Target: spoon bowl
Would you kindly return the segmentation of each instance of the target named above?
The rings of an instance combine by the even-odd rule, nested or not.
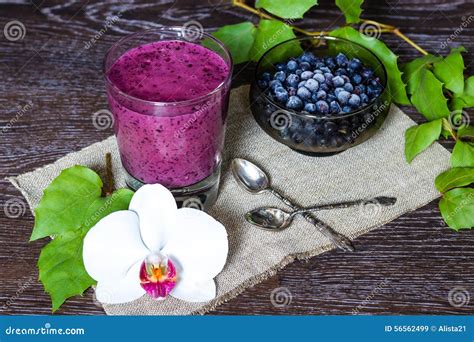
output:
[[[290,214],[280,209],[276,208],[260,208],[253,210],[246,213],[245,217],[248,222],[262,229],[272,231],[276,231],[284,229],[288,227],[291,222]]]
[[[242,188],[249,192],[254,194],[258,194],[269,190],[270,184],[269,180],[265,172],[259,168],[259,167],[247,160],[239,158],[232,159],[231,168],[232,172],[238,183]]]

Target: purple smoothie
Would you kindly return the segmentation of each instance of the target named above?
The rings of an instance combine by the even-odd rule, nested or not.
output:
[[[115,121],[114,128],[123,165],[129,174],[144,183],[159,183],[169,188],[178,188],[196,183],[208,177],[215,169],[220,160],[220,155],[224,139],[224,128],[227,109],[230,78],[230,66],[216,53],[200,45],[183,41],[167,40],[139,46],[128,51],[117,59],[107,73],[109,83],[107,87],[109,102]]]

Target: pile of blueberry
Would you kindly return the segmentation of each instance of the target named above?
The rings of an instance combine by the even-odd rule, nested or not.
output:
[[[316,57],[312,52],[307,52],[296,58],[292,58],[285,63],[276,64],[277,71],[272,75],[267,72],[263,73],[258,81],[259,87],[267,90],[274,100],[288,109],[323,116],[334,116],[347,113],[365,106],[382,93],[383,89],[380,80],[369,67],[364,66],[360,60],[356,58],[348,59],[345,54],[340,53],[335,57]]]

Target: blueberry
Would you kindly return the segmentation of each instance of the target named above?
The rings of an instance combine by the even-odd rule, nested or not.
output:
[[[371,78],[373,75],[373,74],[372,70],[368,69],[364,69],[361,74],[361,76],[365,79]]]
[[[352,82],[355,84],[360,84],[362,82],[362,78],[360,74],[354,74],[352,77]]]
[[[320,90],[323,90],[327,92],[330,90],[330,86],[326,83],[322,83],[324,84],[320,84]]]
[[[325,62],[326,66],[328,66],[330,68],[335,68],[336,66],[336,62],[334,58],[330,57],[329,57],[327,58],[326,58]]]
[[[327,98],[326,100],[328,103],[334,101],[338,100],[337,99],[335,95],[331,94],[327,94]]]
[[[271,78],[271,74],[267,72],[263,72],[265,73],[262,73],[261,78],[263,81],[270,82]]]
[[[338,96],[340,92],[344,91],[344,88],[340,87],[334,89],[334,95],[337,97]]]
[[[314,129],[314,133],[318,135],[322,135],[324,132],[324,128],[322,123],[314,122],[313,125]]]
[[[276,69],[280,71],[283,70],[287,69],[286,68],[286,64],[282,63],[277,63],[276,65]]]
[[[296,75],[300,76],[303,71],[304,70],[299,69],[298,68],[295,72]]]
[[[261,79],[257,81],[258,86],[263,89],[264,89],[268,87],[268,82],[262,79]]]
[[[320,68],[326,67],[324,63],[320,61],[321,62],[316,62],[315,64],[315,68],[318,69],[322,69]]]
[[[280,81],[276,80],[273,80],[269,82],[269,87],[273,90],[277,87],[281,87],[282,85]]]
[[[296,61],[292,60],[290,60],[289,62],[288,60],[287,66],[287,70],[290,72],[294,72],[298,67],[298,63]]]
[[[325,114],[327,114],[329,111],[329,106],[326,101],[322,100],[320,100],[316,102],[317,111],[320,113]]]
[[[304,100],[307,100],[311,98],[311,92],[308,88],[304,87],[299,87],[297,91],[297,96]]]
[[[350,127],[350,122],[346,120],[341,120],[339,123],[339,132],[340,132],[344,133],[348,131]]]
[[[345,83],[350,83],[350,78],[346,75],[341,75],[340,77],[343,79]]]
[[[319,70],[320,70],[324,73],[331,73],[331,71],[328,67],[324,66],[320,67]]]
[[[330,84],[331,84],[334,77],[335,76],[331,73],[324,73],[325,80]]]
[[[350,106],[345,106],[342,108],[342,112],[347,113],[351,112],[352,110]]]
[[[346,104],[349,99],[351,94],[348,92],[344,90],[342,90],[336,95],[338,100],[341,104]]]
[[[291,138],[292,139],[294,143],[299,144],[303,142],[305,137],[304,136],[303,132],[300,131],[296,131],[292,133]]]
[[[370,97],[368,98],[373,98],[377,97],[380,93],[378,89],[377,88],[372,86],[368,86],[367,89],[366,94]]]
[[[311,64],[312,63],[314,64],[316,62],[314,54],[311,52],[305,52],[300,58],[301,62],[306,62]]]
[[[312,71],[316,74],[323,74],[323,72],[319,69],[315,69]]]
[[[315,145],[321,146],[325,146],[326,144],[326,139],[324,137],[318,136],[315,139]]]
[[[379,83],[374,79],[370,79],[367,81],[368,85],[370,85],[374,87],[378,87],[379,85]]]
[[[299,81],[297,88],[298,88],[302,87],[306,85],[306,81],[304,80],[300,82]]]
[[[297,89],[294,87],[288,87],[287,90],[289,95],[291,96],[295,96],[296,94]]]
[[[326,99],[327,95],[325,91],[323,90],[319,90],[316,94],[317,101],[318,100],[322,100]]]
[[[287,90],[282,87],[278,87],[274,89],[275,98],[280,102],[285,104],[288,99],[288,94]]]
[[[321,83],[325,82],[325,76],[323,74],[319,73],[315,73],[313,76],[313,80],[314,78],[317,82]],[[316,71],[321,71],[319,70],[318,70]]]
[[[337,124],[331,121],[328,121],[324,123],[324,127],[326,134],[330,135],[332,133],[337,131]]]
[[[274,74],[274,79],[280,81],[280,82],[284,82],[286,78],[286,75],[284,71],[279,71]]]
[[[361,67],[361,61],[359,59],[355,58],[354,58],[352,59],[351,59],[348,66],[351,70],[356,71]]]
[[[310,113],[315,113],[317,108],[315,104],[313,103],[307,103],[304,108],[304,110]]]
[[[354,108],[358,108],[360,105],[361,100],[359,96],[355,94],[352,94],[349,99],[348,102],[349,105]]]
[[[348,75],[348,74],[347,70],[343,69],[344,68],[341,68],[337,69],[334,73],[334,74],[339,76],[344,75]]]
[[[332,83],[334,87],[342,87],[344,84],[345,83],[343,78],[341,76],[337,76],[332,79]]]
[[[303,80],[307,80],[311,78],[312,76],[313,78],[313,72],[309,71],[304,71],[303,73],[302,71],[301,78]]]
[[[334,114],[338,114],[342,110],[338,102],[336,101],[332,101],[330,104],[330,112]]]
[[[330,145],[334,147],[339,147],[343,145],[344,143],[344,139],[338,134],[333,136],[330,139]]]
[[[351,93],[354,91],[354,88],[352,84],[350,83],[345,83],[343,88],[345,88],[343,89]]]
[[[284,128],[280,130],[279,129],[280,135],[280,137],[284,139],[285,140],[289,140],[290,138],[290,129],[287,127]]]
[[[360,94],[360,98],[363,104],[367,104],[369,102],[369,98],[368,97],[365,93],[361,93],[363,94]]]
[[[297,87],[300,80],[300,77],[298,75],[294,74],[289,74],[287,78],[286,79],[286,84],[290,87]]]
[[[305,87],[309,89],[311,92],[315,92],[319,88],[319,84],[318,81],[312,78],[306,81]]]
[[[359,95],[366,92],[366,88],[365,86],[360,84],[361,85],[356,85],[353,92],[358,95]]]
[[[303,106],[303,103],[299,97],[295,96],[290,96],[286,104],[286,107],[290,109],[300,110]]]
[[[336,61],[337,65],[341,66],[345,66],[348,62],[348,60],[346,56],[342,53],[339,53],[336,57]]]
[[[303,71],[310,70],[311,67],[309,63],[308,62],[304,62],[304,61],[300,63],[299,68],[303,70]]]

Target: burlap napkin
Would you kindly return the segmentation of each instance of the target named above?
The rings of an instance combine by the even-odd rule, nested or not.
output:
[[[254,161],[271,174],[273,184],[301,204],[306,205],[367,198],[382,195],[398,197],[398,202],[392,207],[367,206],[348,209],[332,210],[318,213],[319,218],[352,239],[390,221],[407,212],[423,206],[439,196],[433,185],[435,176],[449,167],[449,152],[436,143],[408,165],[404,158],[404,131],[415,123],[399,109],[393,105],[385,124],[372,139],[356,147],[335,156],[320,158],[308,157],[294,152],[287,147],[274,141],[257,126],[249,110],[248,87],[244,86],[232,91],[226,145],[226,152],[220,197],[210,213],[225,225],[228,231],[230,248],[227,263],[223,271],[217,277],[218,298],[206,303],[190,303],[171,298],[161,301],[155,301],[145,296],[133,302],[119,305],[103,305],[108,315],[172,315],[203,314],[270,276],[296,258],[308,258],[334,248],[315,228],[300,217],[296,218],[293,225],[287,230],[280,232],[263,231],[249,225],[243,217],[248,210],[265,205],[282,206],[270,194],[252,195],[245,192],[237,185],[228,169],[229,161],[234,157],[242,157]],[[22,192],[32,209],[37,205],[42,195],[43,190],[62,169],[77,164],[85,165],[97,170],[103,170],[105,152],[112,152],[117,187],[125,186],[115,139],[112,137],[69,155],[46,167],[9,179]]]

